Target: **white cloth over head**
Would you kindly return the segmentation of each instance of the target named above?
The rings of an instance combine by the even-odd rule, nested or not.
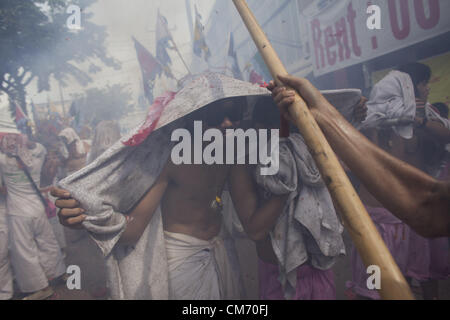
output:
[[[400,119],[413,121],[416,114],[416,103],[415,99],[414,86],[410,76],[408,74],[394,70],[375,85],[371,93],[370,98],[367,104],[367,118],[363,123],[363,127],[376,127],[385,120]],[[412,125],[394,127],[395,132],[405,139],[411,139],[413,136],[413,129]]]
[[[270,95],[269,91],[259,86],[229,78],[222,75],[207,73],[195,77],[181,90],[157,101],[161,104],[151,107],[147,120],[132,133],[124,137],[103,153],[89,165],[61,181],[58,186],[71,192],[74,198],[78,200],[89,215],[83,224],[105,255],[110,292],[113,299],[169,299],[169,267],[167,259],[166,244],[160,207],[155,213],[140,239],[134,247],[116,244],[126,226],[125,214],[136,205],[154,183],[168,160],[173,144],[170,140],[172,129],[184,126],[184,116],[220,99],[242,96]],[[162,112],[161,118],[157,117],[157,108],[161,108]]]
[[[83,141],[80,138],[73,128],[68,127],[64,129],[60,132],[58,136],[60,137],[64,137],[66,140],[67,145],[71,145],[74,141],[76,145],[76,150],[78,154],[85,154],[86,152]]]
[[[270,92],[265,88],[218,74],[207,73],[195,76],[178,92],[156,99],[155,104],[151,107],[147,118],[142,125],[113,145],[90,164],[60,182],[58,186],[69,191],[74,198],[80,202],[88,216],[83,225],[100,248],[105,256],[110,290],[112,299],[170,299],[166,240],[163,229],[161,209],[157,209],[141,237],[135,246],[126,246],[117,243],[126,226],[125,214],[133,208],[153,185],[170,156],[173,144],[170,140],[172,129],[184,127],[183,117],[216,101],[226,98],[245,96],[269,96]]]

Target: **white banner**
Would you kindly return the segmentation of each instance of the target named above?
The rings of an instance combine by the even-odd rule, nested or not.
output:
[[[315,77],[372,59],[450,31],[450,0],[373,0],[369,1],[359,0],[317,0],[308,7],[303,14],[308,20],[308,34]],[[367,13],[368,5],[378,5],[381,9],[381,29],[370,30],[366,23],[371,15]]]

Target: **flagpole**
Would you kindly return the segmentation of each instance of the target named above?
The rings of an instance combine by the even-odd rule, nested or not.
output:
[[[59,89],[60,97],[62,105],[63,115],[65,118],[66,116],[66,110],[65,106],[63,93],[61,83],[61,81],[62,80],[58,79]]]
[[[50,119],[50,113],[51,115],[50,106],[50,100],[49,93],[47,90],[47,109],[48,119]]]
[[[189,29],[191,37],[191,41],[193,41],[194,36],[193,25],[192,13],[191,6],[189,0],[185,0],[185,5],[187,14],[187,18],[189,26]]]
[[[228,64],[228,60],[230,48],[231,42],[231,33],[230,31],[228,39],[228,43],[226,55],[225,60],[225,64],[224,71],[226,75]]]
[[[175,42],[174,41],[172,37],[172,42],[174,45],[174,47],[180,58],[183,63],[189,74],[189,75],[193,75],[192,74],[189,68],[183,58],[180,52],[177,47]]]
[[[182,56],[172,36],[170,36],[170,38],[178,55],[183,63],[189,74],[189,75],[193,75],[192,74],[190,70]],[[171,35],[170,31],[168,29],[167,25],[163,24],[166,31],[169,35]]]
[[[342,215],[344,225],[347,229],[365,265],[369,266],[373,265],[378,267],[380,271],[379,276],[381,280],[381,288],[377,288],[382,299],[392,299],[413,300],[414,296],[404,277],[389,251],[353,187],[334,153],[305,102],[297,92],[294,103],[296,108],[290,108],[289,111],[305,141],[317,165],[338,210]],[[233,0],[235,5],[273,77],[277,84],[283,86],[277,75],[287,75],[288,73],[251,11],[244,0]]]
[[[159,9],[158,7],[157,20],[157,26],[159,25],[163,25],[164,28],[166,33],[170,36],[170,40],[171,40],[175,50],[177,53],[183,64],[188,72],[189,75],[193,75],[192,74],[187,64],[183,58],[174,40],[168,27],[167,23],[161,23],[161,17]],[[160,63],[160,64],[162,67],[164,66]]]

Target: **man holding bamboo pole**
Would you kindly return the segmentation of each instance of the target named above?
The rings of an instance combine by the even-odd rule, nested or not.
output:
[[[395,158],[376,146],[345,120],[342,116],[321,94],[308,80],[288,76],[279,78],[282,82],[298,91],[306,101],[312,114],[335,152],[378,200],[395,215],[424,237],[441,237],[450,235],[450,181],[438,181],[419,170]],[[271,82],[269,88],[273,93],[274,98],[285,118],[292,119],[288,108],[295,108],[294,102],[294,92]],[[386,193],[386,185],[390,185],[390,191]]]
[[[342,219],[352,239],[366,266],[376,265],[381,271],[381,281],[380,294],[383,299],[413,299],[413,295],[400,270],[393,259],[376,228],[355,191],[348,178],[345,174],[337,158],[308,108],[303,98],[296,91],[291,91],[290,103],[295,107],[289,107],[289,114],[302,135],[314,159],[338,209],[342,214]],[[287,71],[259,25],[256,19],[244,0],[233,0],[236,7],[277,85],[282,87],[283,83],[277,77],[281,75],[287,75]],[[319,101],[326,101],[321,95],[313,94]]]

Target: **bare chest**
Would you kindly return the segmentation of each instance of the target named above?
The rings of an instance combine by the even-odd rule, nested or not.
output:
[[[215,197],[216,195],[220,196],[225,185],[229,171],[229,167],[224,165],[182,165],[174,167],[171,177],[174,185],[178,190],[191,197],[198,198],[208,198]]]

